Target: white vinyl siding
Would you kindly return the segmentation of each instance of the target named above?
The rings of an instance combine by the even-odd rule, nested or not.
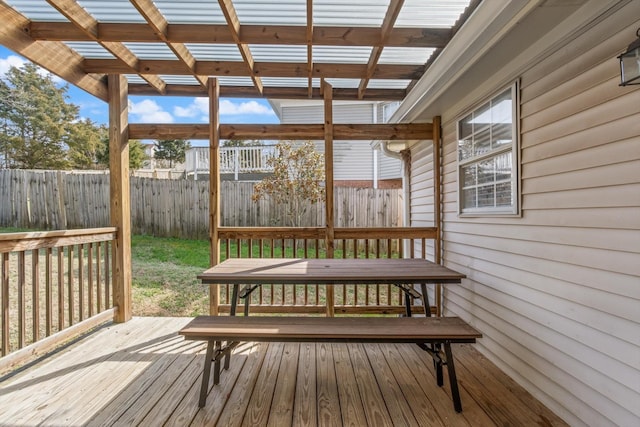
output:
[[[374,159],[371,141],[343,141],[335,140],[334,145],[334,180],[341,181],[354,181],[367,180],[372,181],[374,177]],[[333,123],[338,124],[369,124],[374,123],[374,113],[378,113],[381,107],[374,108],[373,103],[347,104],[334,103],[333,108]],[[322,104],[291,103],[281,105],[281,123],[286,124],[297,124],[324,123],[324,108]],[[401,178],[400,160],[389,157],[380,152],[378,158],[379,164],[378,179]],[[318,152],[324,153],[324,141],[314,141]]]
[[[444,191],[444,264],[469,276],[461,285],[445,285],[445,314],[462,316],[485,335],[476,345],[479,350],[572,426],[640,425],[640,197],[640,89],[619,87],[618,53],[629,43],[628,34],[640,26],[637,3],[631,3],[550,54],[516,78],[521,76],[521,147],[522,217],[458,217],[457,137],[456,120],[470,104],[443,117]],[[432,172],[426,165],[432,155],[421,142],[412,149],[411,226],[429,225],[432,214]],[[486,84],[487,98],[501,87]]]

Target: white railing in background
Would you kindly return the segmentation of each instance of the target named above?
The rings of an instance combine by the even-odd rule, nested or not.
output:
[[[220,147],[220,173],[225,174],[234,173],[234,180],[238,180],[239,174],[246,173],[266,173],[270,172],[274,169],[268,165],[268,159],[276,155],[276,146],[248,146],[244,147]],[[195,180],[201,174],[209,174],[209,147],[192,147],[186,153],[186,159],[185,172],[187,176],[193,175]]]

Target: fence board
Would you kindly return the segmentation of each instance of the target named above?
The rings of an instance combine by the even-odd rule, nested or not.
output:
[[[59,171],[0,170],[0,226],[39,229],[68,229],[101,227],[110,225],[109,190],[109,173],[72,173]],[[190,238],[208,238],[209,181],[155,179],[151,178],[131,177],[131,203],[132,233],[137,234]],[[368,188],[335,187],[336,227],[393,227],[402,226],[402,191],[397,189],[384,190]],[[222,181],[221,186],[221,222],[223,226],[269,227],[278,226],[291,226],[287,222],[284,207],[266,198],[254,203],[251,199],[255,182],[237,181]],[[307,205],[302,224],[308,227],[324,226],[324,203]]]

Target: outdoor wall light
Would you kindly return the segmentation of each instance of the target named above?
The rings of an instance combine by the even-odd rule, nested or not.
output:
[[[636,32],[637,39],[629,45],[626,52],[618,56],[620,63],[621,81],[620,86],[635,85],[640,85],[640,27]]]

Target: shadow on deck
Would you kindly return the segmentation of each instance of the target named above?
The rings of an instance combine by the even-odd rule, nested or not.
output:
[[[185,340],[176,332],[190,320],[186,318],[135,318],[127,323],[105,327],[54,355],[0,382],[0,426],[53,425],[57,426],[102,425],[196,426],[271,425],[278,426],[331,425],[468,426],[520,425],[565,425],[562,421],[468,344],[453,346],[464,412],[459,414],[454,412],[446,377],[444,388],[437,387],[430,358],[414,344],[246,343],[235,350],[230,369],[222,372],[221,383],[210,390],[206,408],[198,409],[198,397],[205,344]]]

